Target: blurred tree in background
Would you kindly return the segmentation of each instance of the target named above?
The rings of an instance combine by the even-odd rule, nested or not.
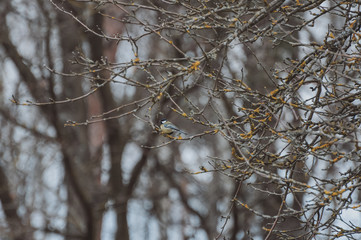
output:
[[[232,0],[164,0],[160,1],[60,0],[2,0],[0,4],[0,102],[0,180],[1,192],[0,239],[275,239],[360,239],[361,183],[361,149],[359,144],[361,113],[361,82],[360,78],[361,20],[359,1],[291,0],[236,1]],[[164,136],[159,131],[159,121],[165,117],[189,134],[185,136]]]

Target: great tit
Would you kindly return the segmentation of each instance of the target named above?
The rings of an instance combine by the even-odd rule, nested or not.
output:
[[[162,119],[160,123],[161,123],[160,128],[161,132],[164,134],[171,134],[176,133],[177,135],[184,134],[188,134],[181,130],[173,124],[165,119]]]

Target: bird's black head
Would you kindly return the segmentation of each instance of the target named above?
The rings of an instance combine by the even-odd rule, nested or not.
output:
[[[165,118],[163,119],[161,119],[160,123],[163,124],[167,121]]]

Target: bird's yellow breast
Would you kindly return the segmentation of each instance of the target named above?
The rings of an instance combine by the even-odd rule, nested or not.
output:
[[[165,134],[169,134],[173,133],[173,130],[169,128],[164,127],[164,125],[161,125],[160,128],[161,132]]]

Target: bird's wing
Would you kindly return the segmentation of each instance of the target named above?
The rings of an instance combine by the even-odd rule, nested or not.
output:
[[[167,128],[174,129],[172,130],[180,131],[177,127],[172,124],[165,123],[164,126]]]
[[[187,133],[183,131],[178,128],[174,125],[172,124],[168,124],[166,123],[164,124],[165,126],[166,127],[179,132],[185,134]]]

